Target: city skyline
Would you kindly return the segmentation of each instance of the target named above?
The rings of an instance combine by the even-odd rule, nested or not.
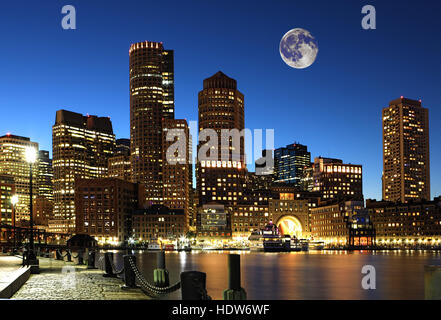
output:
[[[392,100],[402,96],[414,99],[422,98],[423,107],[429,108],[431,152],[431,198],[441,193],[439,178],[441,170],[434,166],[440,157],[438,144],[440,132],[434,124],[439,117],[435,89],[440,79],[434,76],[441,65],[434,58],[438,44],[430,43],[433,48],[424,57],[432,63],[431,72],[419,81],[419,77],[427,71],[430,62],[423,63],[418,71],[410,58],[416,54],[413,48],[408,48],[392,61],[389,55],[381,52],[385,59],[375,55],[375,49],[392,49],[402,37],[390,38],[394,30],[380,24],[397,22],[399,14],[410,14],[400,11],[401,6],[395,3],[396,13],[391,12],[391,5],[375,3],[378,13],[378,29],[373,31],[381,39],[376,41],[370,33],[359,27],[360,6],[347,3],[343,6],[354,15],[353,20],[338,21],[342,4],[338,2],[328,15],[320,14],[324,21],[305,23],[305,17],[294,23],[277,23],[263,36],[273,38],[274,48],[264,48],[253,57],[248,58],[238,38],[250,31],[249,26],[242,34],[240,29],[233,37],[222,36],[224,43],[239,45],[236,54],[220,47],[215,60],[198,54],[188,57],[187,41],[175,39],[179,29],[145,30],[150,24],[144,20],[140,28],[129,33],[127,29],[112,44],[112,52],[101,52],[104,62],[98,61],[94,49],[107,43],[108,39],[95,39],[85,36],[88,27],[92,28],[90,18],[79,16],[78,29],[70,33],[59,28],[59,12],[50,6],[38,6],[54,18],[53,27],[49,22],[43,25],[41,32],[47,32],[55,42],[60,41],[67,48],[60,48],[60,58],[56,60],[55,52],[40,44],[33,47],[41,62],[35,69],[46,67],[48,72],[39,82],[37,92],[26,83],[22,85],[32,94],[32,104],[26,98],[14,99],[14,79],[1,81],[4,91],[0,103],[9,106],[13,118],[26,114],[20,123],[12,125],[10,121],[1,120],[0,125],[6,133],[29,137],[40,144],[41,150],[52,150],[51,131],[55,110],[64,109],[84,114],[89,113],[111,117],[116,138],[129,138],[129,113],[127,67],[127,51],[130,44],[142,40],[163,41],[165,46],[175,52],[176,118],[197,119],[197,94],[203,80],[220,70],[238,81],[239,87],[246,97],[245,115],[247,128],[275,128],[275,149],[297,141],[308,146],[313,158],[320,156],[343,159],[347,163],[363,164],[365,198],[381,199],[382,148],[381,141],[381,110]],[[297,25],[306,27],[317,37],[320,49],[316,63],[306,71],[291,70],[282,62],[276,48],[283,33]],[[323,81],[341,65],[332,49],[323,27],[332,20],[338,31],[351,25],[353,29],[336,37],[344,51],[362,55],[349,61],[351,67],[358,65],[360,69],[343,69],[343,73],[330,81]],[[387,58],[388,66],[380,75],[384,77],[402,70],[404,65],[415,81],[397,75],[397,85],[389,81],[379,82],[376,73]],[[281,4],[277,4],[273,9],[260,5],[255,12],[248,12],[254,26],[265,8],[270,15],[280,11]],[[372,61],[366,59],[366,53],[362,54],[352,45],[340,41],[345,33],[351,41],[357,36],[358,45],[372,56]],[[11,64],[6,51],[5,75],[12,65],[21,70],[17,59],[27,54],[22,50],[18,57],[14,57]],[[77,3],[77,11],[91,10],[86,16],[93,16],[99,7]],[[117,18],[114,7],[110,4],[105,11],[116,20],[127,18],[128,8]],[[53,98],[44,93],[59,82],[47,78],[57,74],[61,79]],[[207,33],[194,23],[191,38],[202,38]],[[261,83],[251,78],[256,77],[255,69],[262,66],[256,58],[268,57],[258,77]],[[255,49],[260,39],[252,37],[248,46]],[[301,4],[300,13],[311,12],[306,4]],[[414,34],[423,27],[418,25],[416,32],[403,25],[404,30]],[[274,81],[263,79],[272,73],[278,76]],[[98,71],[103,71],[99,77],[93,76],[94,64]],[[95,82],[96,90],[84,87]],[[233,14],[233,25],[237,25],[238,16]],[[187,72],[183,64],[188,64],[193,73]],[[209,11],[210,5],[204,4],[201,9]],[[112,68],[104,68],[112,60]],[[393,14],[389,20],[385,19],[386,14]],[[351,112],[356,103],[358,112]],[[311,118],[318,111],[321,117]],[[180,17],[173,26],[183,22]],[[269,103],[273,112],[267,113]],[[92,50],[84,51],[86,45]],[[33,75],[25,73],[31,80]],[[313,96],[321,91],[320,97]],[[10,39],[14,45],[21,45]],[[104,80],[107,76],[114,80]],[[107,28],[113,25],[103,24]],[[37,33],[37,39],[43,34]]]

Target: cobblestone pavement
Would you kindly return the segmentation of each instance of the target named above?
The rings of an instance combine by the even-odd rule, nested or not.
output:
[[[146,300],[151,299],[139,289],[130,289],[126,290],[120,289],[124,282],[118,278],[109,278],[103,277],[104,272],[97,269],[87,269],[86,266],[78,266],[71,262],[58,261],[53,259],[43,258],[39,258],[40,262],[40,274],[33,274],[30,278],[12,298],[13,299],[40,300]]]

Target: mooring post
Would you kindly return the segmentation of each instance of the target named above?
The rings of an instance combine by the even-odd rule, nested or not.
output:
[[[425,294],[425,300],[441,300],[441,266],[430,265],[424,267]]]
[[[241,280],[240,259],[240,255],[236,254],[228,254],[228,289],[224,290],[223,295],[223,300],[246,300],[246,294],[245,290],[241,286]]]
[[[77,254],[78,256],[78,265],[82,265],[84,264],[84,260],[83,255],[84,251],[83,249],[79,249]]]
[[[56,260],[63,260],[62,254],[59,249],[56,249]]]
[[[88,258],[88,262],[87,269],[96,269],[95,265],[95,261],[96,253],[94,250],[90,250],[92,251],[89,251]]]
[[[105,273],[103,276],[106,277],[114,277],[116,276],[113,272],[112,264],[113,260],[113,252],[107,252],[104,254],[105,270],[104,269]]]
[[[67,251],[66,256],[67,254],[67,260],[68,262],[72,262],[72,255],[70,249],[65,250]]]
[[[132,266],[136,266],[136,259],[135,255],[125,255],[123,256],[124,266],[124,280],[125,284],[121,287],[124,289],[136,288],[136,278],[135,273]]]
[[[180,276],[181,282],[181,290],[182,300],[210,300],[211,298],[207,295],[206,286],[206,274],[202,272],[194,271],[188,271],[186,272],[182,272]]]
[[[169,274],[167,268],[166,270],[165,257],[165,253],[162,249],[161,251],[157,253],[157,267],[154,271],[154,282],[155,286],[160,287],[165,287],[169,286]]]

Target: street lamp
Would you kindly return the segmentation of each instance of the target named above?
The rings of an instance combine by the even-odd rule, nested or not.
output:
[[[28,264],[38,265],[38,261],[34,251],[34,245],[33,222],[33,199],[32,180],[33,176],[32,175],[32,165],[36,162],[37,156],[37,152],[35,148],[29,146],[25,148],[25,158],[27,163],[29,163],[30,173],[30,204],[29,208],[30,212],[30,236],[29,243],[30,243],[29,247]]]
[[[11,198],[12,210],[13,222],[14,238],[13,253],[17,252],[16,251],[16,217],[16,213],[15,209],[19,199],[18,200],[18,195],[13,195]]]

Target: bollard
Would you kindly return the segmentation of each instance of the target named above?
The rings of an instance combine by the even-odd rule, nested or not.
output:
[[[241,286],[241,282],[240,259],[240,255],[236,254],[228,254],[228,289],[224,290],[223,295],[223,300],[246,300],[246,294],[245,290]]]
[[[107,272],[102,276],[107,277],[113,277],[117,276],[113,273],[112,263],[113,259],[113,252],[107,252],[104,254],[105,270],[103,271]]]
[[[72,255],[70,249],[67,249],[67,254],[66,252],[67,257],[67,261],[70,262],[72,262]]]
[[[96,269],[95,264],[96,252],[94,251],[90,251],[88,255],[88,264],[87,269]]]
[[[124,264],[124,280],[125,284],[120,288],[124,289],[137,288],[136,282],[136,278],[135,273],[131,265],[131,261],[135,266],[136,264],[136,257],[133,255],[125,255],[123,256]]]
[[[59,249],[56,249],[56,260],[63,260],[62,254]]]
[[[182,300],[209,300],[210,298],[206,292],[206,274],[202,272],[194,271],[189,271],[185,272],[182,272],[180,276],[181,282],[181,290]]]
[[[168,287],[169,285],[169,274],[165,264],[165,253],[162,249],[161,251],[157,253],[157,267],[154,271],[154,282],[155,286],[160,287]]]
[[[80,249],[77,254],[78,256],[78,263],[76,264],[80,265],[83,265],[84,263],[83,255],[83,251],[84,250]]]
[[[162,250],[157,253],[157,268],[160,269],[166,269],[165,258],[165,251]]]
[[[425,300],[441,300],[441,266],[430,265],[432,266],[425,266],[424,269],[425,293]]]

